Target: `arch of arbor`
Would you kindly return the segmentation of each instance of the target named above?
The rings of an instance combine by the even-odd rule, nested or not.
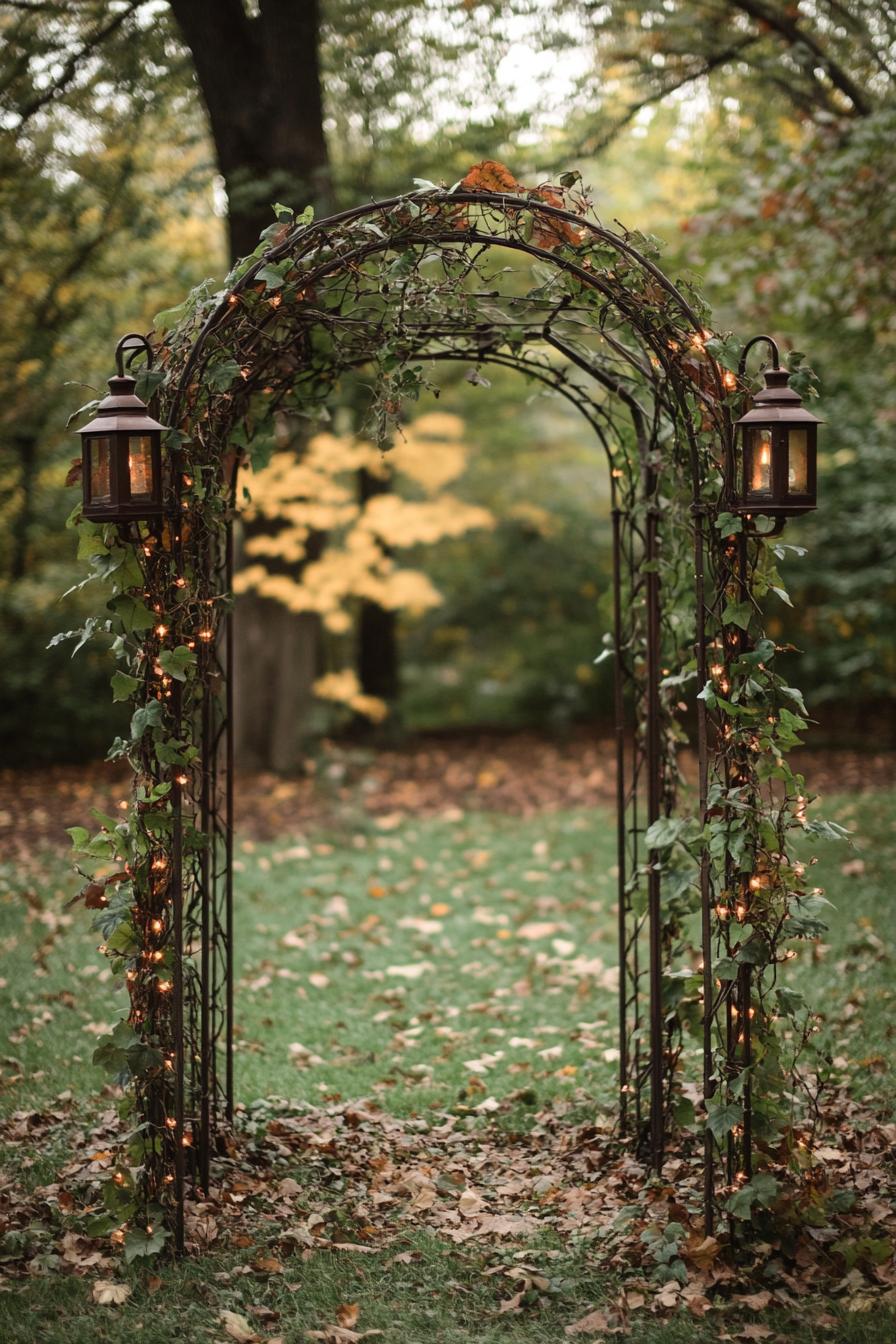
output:
[[[218,294],[197,290],[159,335],[151,387],[169,434],[165,524],[133,524],[105,537],[140,565],[128,591],[153,613],[153,626],[127,630],[118,650],[134,682],[135,727],[122,750],[134,766],[138,804],[122,827],[129,859],[115,954],[126,971],[132,1032],[145,1051],[129,1060],[143,1137],[142,1181],[135,1208],[170,1208],[180,1243],[185,1195],[207,1186],[217,1140],[232,1116],[234,1093],[232,622],[233,535],[239,466],[270,425],[307,424],[348,370],[363,369],[372,387],[371,421],[384,445],[440,361],[511,367],[570,401],[586,417],[606,455],[612,492],[618,873],[618,1134],[659,1170],[683,1086],[696,1086],[704,1146],[707,1231],[734,1183],[750,1178],[755,1151],[780,1141],[793,1075],[790,1044],[809,1029],[783,1011],[776,984],[793,905],[805,888],[787,836],[801,821],[802,781],[785,765],[797,695],[775,672],[775,648],[762,629],[762,601],[773,577],[773,540],[744,534],[729,511],[736,455],[732,426],[745,395],[699,295],[664,275],[653,240],[599,223],[578,187],[494,190],[475,170],[455,189],[428,188],[316,220],[284,211]],[[697,760],[697,778],[683,787],[677,758],[689,738]]]

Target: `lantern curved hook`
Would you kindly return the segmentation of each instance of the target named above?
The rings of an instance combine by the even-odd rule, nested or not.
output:
[[[779,348],[776,341],[771,337],[765,334],[760,334],[747,341],[742,350],[738,367],[738,379],[743,380],[745,374],[747,357],[750,350],[760,342],[766,343],[771,351],[773,369],[777,370],[781,369]]]
[[[115,354],[118,377],[124,376],[125,354],[130,351],[127,363],[129,370],[137,355],[143,350],[146,355],[146,365],[147,371],[153,367],[154,359],[152,348],[147,337],[139,333],[132,332],[124,335],[117,344]]]

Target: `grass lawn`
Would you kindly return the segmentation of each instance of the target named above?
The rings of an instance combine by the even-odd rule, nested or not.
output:
[[[367,818],[345,833],[322,833],[238,847],[237,1095],[244,1104],[272,1095],[310,1104],[369,1097],[395,1116],[435,1123],[443,1112],[484,1105],[475,1123],[488,1125],[489,1099],[516,1095],[515,1126],[550,1101],[586,1093],[609,1105],[615,1061],[614,823],[607,812],[581,811],[527,818],[477,812],[387,826]],[[499,1274],[500,1248],[453,1244],[409,1223],[396,1242],[369,1254],[297,1251],[275,1277],[253,1270],[259,1247],[232,1247],[151,1273],[115,1269],[133,1293],[123,1306],[92,1305],[90,1279],[56,1273],[8,1282],[0,1298],[0,1340],[62,1344],[102,1341],[230,1338],[220,1311],[240,1312],[262,1339],[300,1340],[336,1325],[338,1307],[357,1303],[360,1313],[343,1313],[343,1329],[380,1330],[386,1344],[465,1341],[554,1342],[591,1307],[618,1297],[618,1281],[580,1247],[546,1236],[524,1251],[508,1249]],[[103,1078],[90,1062],[95,1037],[122,1014],[122,997],[107,977],[82,909],[64,909],[73,889],[64,857],[37,855],[28,871],[0,869],[0,1019],[5,1039],[3,1112],[59,1110],[60,1122],[24,1160],[21,1143],[3,1154],[24,1185],[47,1184],[65,1157],[66,1133],[98,1107]],[[892,1115],[893,953],[892,877],[896,869],[896,796],[881,794],[825,800],[824,814],[852,828],[859,850],[819,843],[818,883],[835,904],[826,945],[794,963],[791,974],[824,1014],[826,1038],[857,1093]],[[817,1327],[783,1316],[761,1318],[775,1339],[890,1342],[896,1335],[896,1316],[884,1308],[846,1314],[832,1303],[836,1324]],[[654,1342],[738,1338],[741,1326],[713,1312],[705,1321],[633,1319],[629,1339]],[[535,1266],[549,1287],[532,1291],[520,1311],[499,1311],[514,1267]]]

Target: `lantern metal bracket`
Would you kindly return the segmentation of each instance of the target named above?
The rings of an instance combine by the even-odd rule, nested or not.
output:
[[[130,370],[134,360],[141,351],[145,352],[147,369],[153,369],[154,357],[151,344],[147,337],[139,333],[132,332],[122,336],[116,346],[115,355],[117,371],[119,378],[125,376],[125,362]],[[125,360],[125,352],[130,352],[129,357]]]
[[[774,339],[766,334],[760,334],[747,341],[742,350],[738,367],[738,378],[742,381],[745,375],[747,358],[750,351],[755,345],[763,342],[767,344],[771,350],[773,370],[781,369],[779,346]]]

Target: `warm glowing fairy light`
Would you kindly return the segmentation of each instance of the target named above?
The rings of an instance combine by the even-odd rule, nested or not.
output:
[[[164,925],[162,920],[158,918],[154,918],[151,922],[151,928],[153,932],[158,933],[162,932]]]

